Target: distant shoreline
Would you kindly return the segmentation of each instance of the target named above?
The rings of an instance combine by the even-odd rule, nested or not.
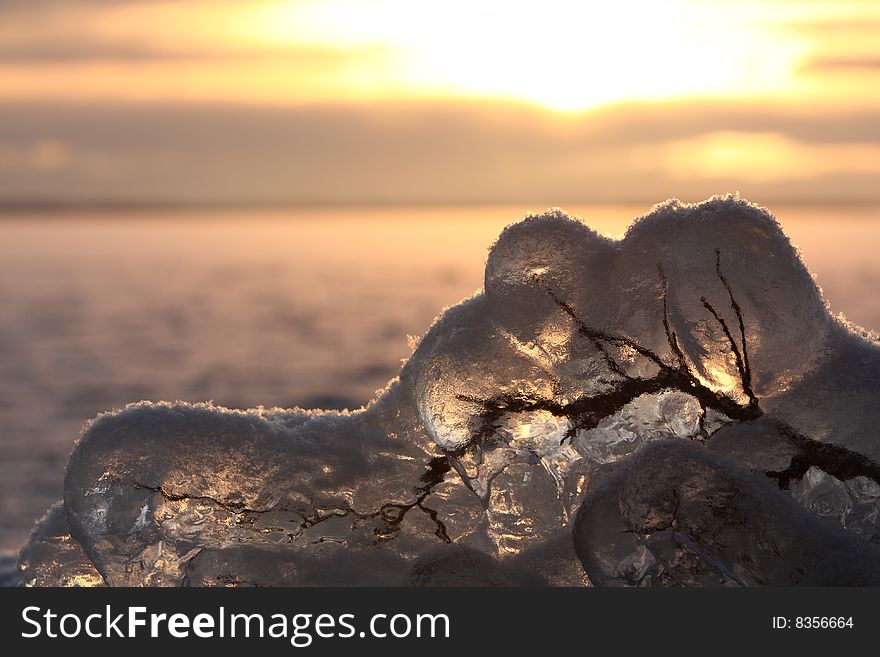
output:
[[[182,212],[198,210],[236,211],[249,209],[260,210],[326,210],[360,208],[407,208],[506,207],[533,207],[537,208],[587,206],[644,206],[648,208],[659,202],[657,198],[645,199],[634,199],[608,200],[559,199],[552,201],[518,200],[422,200],[418,201],[402,200],[328,201],[246,201],[226,202],[204,201],[106,200],[28,200],[0,201],[0,217],[12,214],[71,214],[87,212],[101,213],[138,212]],[[802,199],[750,199],[765,206],[808,207],[880,207],[880,199],[828,199],[814,200]]]

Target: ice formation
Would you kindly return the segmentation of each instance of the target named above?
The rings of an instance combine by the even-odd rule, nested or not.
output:
[[[505,228],[487,258],[484,290],[440,315],[394,380],[365,408],[348,413],[260,408],[239,412],[206,404],[140,403],[98,417],[87,428],[68,464],[63,501],[48,511],[22,552],[19,567],[26,585],[633,585],[880,584],[880,346],[830,316],[820,290],[770,213],[735,197],[717,197],[693,206],[670,200],[634,222],[621,240],[608,239],[557,209]]]

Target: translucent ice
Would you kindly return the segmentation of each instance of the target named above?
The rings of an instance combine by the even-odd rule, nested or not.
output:
[[[815,466],[811,466],[802,478],[792,483],[791,490],[794,497],[807,508],[814,510],[820,516],[833,518],[843,523],[852,509],[852,500],[844,483]]]
[[[880,513],[880,486],[876,481],[864,476],[855,477],[844,482],[815,466],[811,466],[802,478],[791,484],[791,493],[803,506],[814,511],[819,516],[832,518],[838,521],[845,527],[873,541],[880,539],[880,523],[877,518]]]
[[[557,209],[507,227],[488,254],[484,290],[440,315],[394,380],[368,407],[350,413],[279,409],[228,410],[207,404],[142,403],[100,416],[91,422],[70,459],[62,502],[37,526],[19,561],[23,582],[33,585],[235,585],[370,584],[580,585],[821,584],[877,583],[880,571],[878,551],[880,346],[830,317],[817,286],[777,223],[765,210],[733,197],[720,197],[692,206],[669,200],[633,223],[622,240],[607,239]]]
[[[594,583],[603,585],[660,586],[720,585],[733,586],[814,584],[873,585],[880,583],[880,547],[817,517],[788,496],[781,495],[773,482],[755,471],[739,468],[731,461],[691,442],[666,440],[655,442],[621,465],[584,501],[574,524],[575,546]]]

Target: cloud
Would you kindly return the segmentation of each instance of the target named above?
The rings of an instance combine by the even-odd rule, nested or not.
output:
[[[70,154],[67,145],[60,141],[49,139],[41,139],[22,147],[11,147],[0,144],[0,170],[16,170],[23,169],[36,172],[45,172],[57,170],[67,165],[70,160]]]
[[[880,71],[880,56],[873,57],[822,57],[813,59],[809,61],[804,65],[803,70],[811,72],[840,71],[841,70],[860,70],[870,72],[876,72]]]
[[[788,21],[785,25],[788,29],[814,36],[825,36],[842,34],[871,32],[880,30],[880,17],[861,14],[857,14],[844,17],[825,17],[821,19]]]
[[[0,199],[34,198],[236,202],[542,202],[550,205],[576,201],[651,200],[674,193],[689,199],[736,188],[759,199],[876,198],[876,170],[854,161],[851,156],[870,157],[880,143],[880,110],[836,111],[814,108],[685,103],[626,105],[565,117],[524,105],[457,102],[274,107],[225,104],[0,104],[0,142],[19,153],[46,139],[62,142],[72,155],[65,167],[51,172],[7,166],[0,180]],[[767,170],[788,167],[785,177]],[[834,180],[834,187],[815,183]]]
[[[290,66],[323,70],[345,64],[361,58],[386,54],[386,50],[377,46],[352,47],[348,48],[313,45],[265,46],[256,49],[216,48],[189,49],[177,47],[160,49],[150,45],[129,43],[45,42],[37,44],[12,44],[0,42],[0,61],[7,66],[116,62],[135,64],[171,62],[240,61],[252,63],[275,60],[284,60]]]

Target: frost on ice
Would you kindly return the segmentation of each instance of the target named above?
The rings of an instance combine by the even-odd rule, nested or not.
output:
[[[278,409],[229,410],[207,404],[141,403],[96,418],[69,459],[63,502],[49,510],[20,556],[20,571],[28,585],[637,585],[880,584],[880,346],[831,317],[814,281],[776,222],[765,210],[731,196],[691,205],[669,200],[633,223],[622,240],[607,239],[559,210],[528,218],[504,230],[488,256],[484,290],[439,316],[396,378],[368,407],[350,413]]]

